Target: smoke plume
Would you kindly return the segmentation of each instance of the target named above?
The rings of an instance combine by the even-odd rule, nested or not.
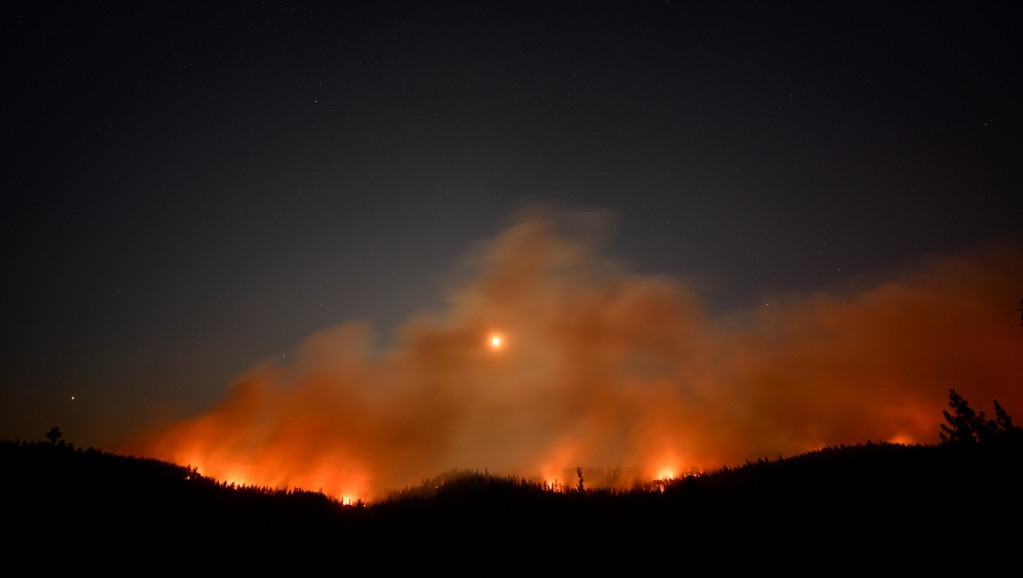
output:
[[[1002,245],[930,261],[890,281],[853,291],[817,294],[727,315],[711,315],[687,284],[673,277],[641,275],[599,255],[589,230],[595,217],[534,212],[519,219],[470,257],[470,274],[452,290],[447,310],[407,321],[390,346],[382,347],[369,325],[350,322],[312,335],[300,346],[296,361],[260,364],[235,380],[222,402],[207,413],[135,439],[133,452],[198,467],[204,474],[241,483],[320,490],[337,497],[370,499],[453,468],[484,468],[496,473],[572,483],[575,466],[618,466],[638,479],[652,479],[833,445],[869,441],[936,443],[948,388],[956,389],[983,411],[997,398],[1010,413],[1023,407],[1023,331],[1014,310],[1023,294],[1023,250]]]

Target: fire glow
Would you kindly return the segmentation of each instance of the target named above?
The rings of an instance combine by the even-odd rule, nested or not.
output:
[[[434,316],[413,318],[401,328],[392,347],[381,348],[370,325],[350,322],[308,337],[295,356],[259,365],[237,378],[221,403],[205,414],[135,438],[125,450],[196,467],[209,476],[274,487],[299,487],[350,500],[370,500],[453,468],[481,469],[572,486],[577,466],[624,466],[608,483],[623,486],[830,445],[882,441],[934,443],[948,389],[955,388],[978,405],[997,398],[1010,413],[1023,404],[1016,385],[1023,380],[1023,338],[1014,311],[1023,282],[1023,250],[1003,245],[931,262],[917,270],[855,292],[817,294],[748,311],[715,316],[703,309],[699,297],[679,279],[635,274],[597,254],[592,244],[563,233],[591,217],[535,215],[519,220],[480,250],[475,271],[451,296],[449,308]]]

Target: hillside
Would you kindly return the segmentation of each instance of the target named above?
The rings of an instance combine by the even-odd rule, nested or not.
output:
[[[285,561],[292,565],[334,560],[349,569],[412,573],[431,566],[459,575],[515,575],[526,573],[638,571],[642,569],[756,566],[781,559],[806,568],[835,564],[912,563],[979,559],[1013,553],[1019,542],[1023,446],[1009,437],[982,447],[866,445],[830,448],[782,460],[763,460],[697,477],[689,477],[625,491],[552,492],[535,483],[469,471],[426,482],[372,506],[342,506],[317,493],[225,486],[178,465],[53,444],[0,442],[4,525],[14,530],[13,552],[51,551],[80,562],[120,553],[165,558],[183,553],[235,567]]]

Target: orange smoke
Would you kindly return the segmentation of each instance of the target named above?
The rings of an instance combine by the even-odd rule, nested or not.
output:
[[[371,499],[453,468],[475,468],[574,485],[575,466],[618,466],[646,480],[837,444],[870,440],[935,443],[948,389],[955,388],[983,411],[997,398],[1010,413],[1023,407],[1023,333],[1014,310],[1023,294],[1023,250],[1002,246],[931,262],[895,280],[846,294],[825,293],[727,316],[710,316],[692,290],[675,278],[634,274],[595,253],[594,244],[563,232],[579,225],[579,217],[535,215],[518,221],[475,254],[473,274],[453,292],[446,312],[406,322],[392,347],[380,348],[369,325],[350,322],[311,336],[301,346],[296,362],[261,364],[238,378],[223,401],[208,413],[135,440],[128,450],[197,467],[203,474],[240,483],[319,490],[336,497]]]

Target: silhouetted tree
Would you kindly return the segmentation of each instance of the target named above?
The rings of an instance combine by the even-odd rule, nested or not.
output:
[[[62,433],[60,430],[60,428],[55,426],[48,431],[45,437],[50,440],[52,445],[56,445],[62,437]]]
[[[1012,423],[1012,419],[996,400],[994,403],[996,414],[996,423],[1000,429],[1008,432],[1020,429]]]
[[[965,445],[969,446],[983,444],[991,440],[994,436],[1011,432],[1015,433],[1020,429],[1012,424],[1012,419],[996,400],[994,401],[996,420],[987,420],[983,412],[976,412],[969,406],[968,402],[953,389],[950,389],[950,400],[948,404],[954,411],[954,415],[947,410],[942,412],[948,424],[941,424],[943,432],[939,435],[945,445]]]
[[[954,410],[954,415],[947,410],[942,412],[948,424],[940,424],[943,431],[940,436],[945,445],[975,445],[979,440],[978,433],[985,429],[985,421],[983,412],[977,413],[970,407],[968,402],[953,389],[950,389],[948,406]]]
[[[577,467],[578,484],[577,488],[579,492],[584,492],[584,480],[581,467]]]

